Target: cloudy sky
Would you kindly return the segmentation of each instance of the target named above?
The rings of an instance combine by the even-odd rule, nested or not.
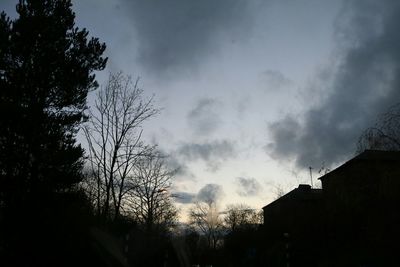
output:
[[[141,77],[141,86],[149,96],[154,94],[157,107],[163,108],[162,113],[145,124],[145,138],[150,142],[158,143],[161,149],[169,154],[171,166],[180,166],[180,172],[174,180],[174,193],[180,196],[177,200],[183,208],[195,200],[217,200],[222,207],[231,203],[245,203],[255,208],[260,208],[271,201],[279,188],[288,190],[300,183],[309,182],[308,166],[317,171],[321,166],[334,167],[352,157],[355,152],[357,139],[364,129],[374,124],[378,116],[400,100],[400,35],[398,31],[400,24],[400,0],[204,0],[200,1],[178,0],[77,0],[73,2],[78,25],[88,28],[91,34],[107,44],[108,68],[97,76],[102,84],[110,72],[121,70],[127,74]],[[0,6],[10,14],[14,14],[13,1],[4,0]]]

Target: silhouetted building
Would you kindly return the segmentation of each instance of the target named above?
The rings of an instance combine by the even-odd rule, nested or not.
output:
[[[313,189],[307,185],[302,185],[264,207],[265,261],[271,261],[271,266],[284,266],[289,262],[291,266],[398,266],[400,260],[396,258],[397,244],[400,240],[400,212],[398,206],[400,202],[400,152],[367,150],[320,178],[323,189]]]
[[[325,209],[326,219],[325,225],[326,229],[325,238],[326,242],[324,259],[327,265],[342,266],[347,265],[386,266],[396,260],[398,264],[400,261],[395,259],[400,235],[399,228],[399,213],[398,203],[400,203],[400,152],[390,151],[379,151],[367,150],[320,178],[322,184],[324,200],[326,205]]]
[[[295,189],[264,207],[264,232],[266,240],[266,261],[272,266],[285,266],[289,263],[294,262],[300,263],[308,266],[312,266],[318,253],[314,248],[316,244],[322,242],[321,237],[322,215],[323,205],[321,189],[313,189],[310,185],[302,184]]]

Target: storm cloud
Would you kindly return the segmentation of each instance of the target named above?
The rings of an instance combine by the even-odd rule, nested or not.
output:
[[[186,143],[182,144],[178,151],[179,155],[186,161],[196,161],[200,160],[204,161],[207,165],[210,171],[217,171],[221,163],[229,159],[236,157],[237,153],[233,142],[228,140],[215,140],[210,142],[198,143]]]
[[[171,0],[167,1],[159,0],[121,0],[133,22],[133,26],[136,31],[139,44],[138,49],[139,61],[150,70],[159,74],[164,74],[176,69],[185,70],[196,68],[197,64],[205,58],[214,55],[220,48],[220,40],[228,40],[234,42],[244,39],[251,29],[252,21],[252,16],[250,11],[251,1],[241,0],[222,0],[218,1],[210,0],[195,1],[179,0]]]
[[[196,200],[208,203],[214,203],[220,200],[224,197],[224,192],[222,186],[217,184],[206,184],[205,186],[200,189],[197,195]]]
[[[199,135],[207,135],[213,132],[221,125],[222,121],[219,115],[219,110],[222,104],[217,100],[210,98],[201,98],[197,103],[195,107],[189,112],[187,117],[189,124],[194,132]]]
[[[186,164],[180,160],[174,155],[173,154],[169,154],[166,158],[166,163],[169,168],[176,171],[175,172],[174,179],[175,181],[180,180],[180,181],[188,179],[191,180],[195,180],[195,177],[193,173],[191,173],[191,172]]]
[[[281,72],[276,70],[267,70],[263,72],[262,72],[260,76],[261,80],[265,81],[268,85],[276,90],[278,90],[282,88],[283,87],[291,85],[292,81],[288,78]]]
[[[224,191],[222,186],[217,184],[206,184],[199,190],[197,194],[195,193],[184,192],[182,191],[178,192],[174,192],[172,195],[174,198],[175,202],[183,204],[190,204],[196,202],[196,201],[208,203],[215,203],[221,200],[225,195]]]
[[[240,196],[246,197],[257,196],[261,191],[261,185],[255,178],[249,177],[250,178],[242,177],[238,177],[235,179],[238,187],[237,192]]]
[[[325,83],[320,103],[311,108],[299,117],[289,115],[280,121],[269,124],[269,131],[273,141],[264,148],[273,157],[283,160],[294,159],[298,167],[319,166],[324,162],[328,164],[338,163],[355,153],[357,140],[363,130],[373,125],[378,115],[385,112],[389,107],[400,101],[400,36],[398,32],[400,25],[400,2],[395,0],[379,1],[357,1],[347,1],[336,23],[337,37],[336,61],[331,63],[336,67],[331,67],[332,80]]]
[[[175,202],[183,204],[188,204],[193,203],[196,198],[196,194],[192,193],[184,192],[174,192],[172,195],[175,201]]]

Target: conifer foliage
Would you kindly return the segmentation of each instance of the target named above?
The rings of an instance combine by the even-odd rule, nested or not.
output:
[[[5,204],[13,199],[21,199],[32,193],[64,191],[80,180],[83,161],[83,149],[76,142],[75,136],[79,126],[84,119],[84,111],[86,107],[86,98],[89,91],[97,87],[94,72],[105,68],[107,58],[102,56],[106,46],[96,38],[89,38],[87,30],[76,27],[74,22],[75,16],[71,8],[71,0],[20,0],[16,7],[18,15],[17,19],[11,19],[2,11],[0,19],[0,182],[0,200]]]

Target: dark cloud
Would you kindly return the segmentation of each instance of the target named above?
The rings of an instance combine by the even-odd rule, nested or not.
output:
[[[260,77],[262,81],[265,81],[268,86],[276,90],[281,88],[287,86],[291,85],[292,81],[288,78],[281,72],[276,70],[268,70],[261,73],[261,77]]]
[[[210,171],[216,171],[219,167],[222,162],[229,159],[236,157],[237,152],[234,146],[234,143],[228,140],[217,140],[213,141],[204,143],[186,143],[182,145],[178,150],[179,155],[186,161],[196,161],[200,160],[205,161]]]
[[[293,116],[289,116],[278,122],[269,125],[269,130],[274,142],[266,146],[266,150],[274,157],[284,160],[291,158],[295,159],[298,167],[319,166],[323,163],[338,163],[353,154],[356,148],[357,139],[365,128],[373,125],[376,117],[394,104],[400,102],[400,35],[398,31],[400,24],[400,2],[395,0],[379,1],[365,1],[360,0],[347,2],[337,23],[338,52],[336,66],[332,71],[334,80],[326,85],[325,96],[321,100],[320,105],[308,110],[300,120]]]
[[[196,179],[194,174],[191,172],[186,164],[173,155],[169,155],[166,159],[167,166],[171,169],[176,171],[175,175],[174,176],[174,180],[185,180],[189,179],[190,180],[194,180]]]
[[[193,193],[185,192],[182,191],[178,192],[174,192],[172,195],[177,203],[185,204],[189,204],[193,203],[197,201],[209,203],[215,203],[222,199],[225,195],[222,186],[217,184],[207,184],[201,188],[198,192],[197,194]]]
[[[138,51],[139,61],[151,70],[159,74],[168,72],[172,69],[186,70],[195,67],[199,62],[219,49],[219,41],[222,35],[231,42],[236,41],[248,33],[251,27],[252,17],[250,10],[250,1],[242,0],[221,0],[217,1],[211,0],[192,1],[182,0],[120,0],[127,7],[126,11],[133,21],[133,25],[137,32],[139,45]]]
[[[217,184],[206,184],[205,186],[200,189],[197,195],[196,200],[208,203],[214,203],[220,200],[224,197],[224,192],[222,186]]]
[[[182,145],[179,151],[182,156],[189,160],[196,160],[201,159],[207,161],[215,159],[227,159],[232,157],[235,155],[235,151],[234,146],[232,142],[227,140],[223,140],[219,141],[214,141],[206,143],[189,143]]]
[[[235,179],[238,186],[237,193],[241,196],[247,197],[254,196],[258,195],[261,191],[261,184],[254,178],[248,177],[250,178],[243,177],[239,177]]]
[[[221,125],[221,121],[218,110],[219,111],[222,104],[218,101],[214,99],[208,98],[204,98],[199,100],[194,108],[189,112],[187,117],[189,124],[194,132],[199,135],[206,135],[212,133]]]
[[[174,192],[172,195],[175,201],[175,202],[183,204],[189,204],[194,202],[196,198],[196,194],[192,193],[184,192]]]

